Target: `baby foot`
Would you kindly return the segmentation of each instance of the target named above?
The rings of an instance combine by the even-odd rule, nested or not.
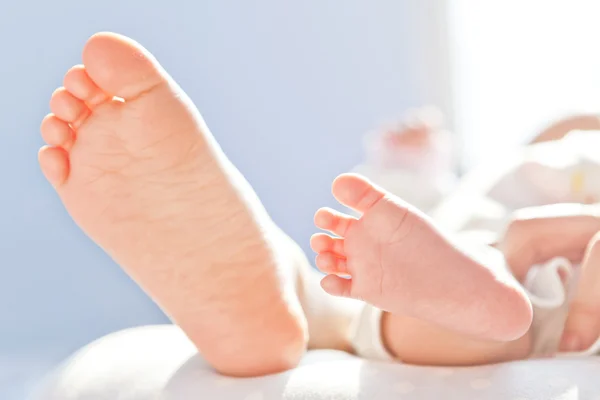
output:
[[[462,333],[495,340],[511,340],[522,336],[528,329],[531,322],[531,306],[523,291],[506,269],[480,262],[460,249],[439,231],[428,218],[412,207],[358,175],[345,174],[334,180],[332,192],[339,202],[361,213],[362,217],[357,219],[329,209],[320,209],[315,216],[315,224],[320,228],[331,232],[339,237],[335,238],[325,234],[315,234],[311,240],[311,247],[318,253],[316,263],[320,270],[328,274],[322,281],[322,288],[331,295],[361,299],[389,312],[416,317]]]
[[[41,132],[48,145],[40,150],[39,159],[43,173],[54,187],[71,216],[84,231],[128,272],[191,338],[209,362],[221,372],[239,375],[254,375],[277,371],[294,365],[304,350],[304,320],[297,301],[283,287],[292,281],[286,276],[289,259],[280,254],[279,234],[249,185],[219,148],[192,102],[146,49],[130,39],[115,34],[101,33],[90,38],[83,51],[83,64],[69,69],[64,79],[64,86],[54,92],[50,101],[51,113],[42,121]]]

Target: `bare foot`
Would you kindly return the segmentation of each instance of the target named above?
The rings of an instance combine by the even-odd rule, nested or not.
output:
[[[254,375],[278,371],[295,365],[305,348],[305,322],[297,300],[285,286],[290,284],[287,254],[281,255],[280,235],[247,182],[221,151],[192,102],[146,49],[129,38],[102,32],[90,38],[83,51],[83,63],[66,72],[63,87],[56,90],[50,101],[51,113],[42,121],[41,132],[48,145],[40,150],[39,161],[44,174],[54,187],[75,222],[126,270],[188,335],[211,364],[221,372],[237,375]]]
[[[332,295],[361,299],[393,314],[406,315],[421,319],[461,333],[472,335],[479,338],[506,341],[521,337],[529,328],[532,316],[531,305],[522,289],[506,269],[498,265],[498,259],[481,261],[476,254],[467,254],[450,241],[420,212],[358,175],[345,174],[334,180],[332,192],[339,202],[363,214],[359,220],[330,209],[320,209],[315,216],[316,227],[332,232],[341,238],[334,238],[324,234],[315,234],[311,240],[311,246],[318,253],[317,266],[328,275],[322,281],[323,289]],[[349,275],[348,279],[338,275]]]

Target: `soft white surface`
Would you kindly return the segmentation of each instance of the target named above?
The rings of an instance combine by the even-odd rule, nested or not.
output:
[[[182,333],[175,326],[166,325],[137,328],[110,335],[84,348],[64,364],[40,389],[34,400],[173,400],[219,399],[230,400],[338,400],[407,399],[446,400],[461,399],[536,400],[600,400],[600,358],[547,360],[519,362],[501,365],[459,369],[414,367],[400,364],[371,362],[340,352],[330,351],[313,351],[308,353],[299,367],[289,372],[268,377],[248,379],[235,379],[219,376],[205,363]]]

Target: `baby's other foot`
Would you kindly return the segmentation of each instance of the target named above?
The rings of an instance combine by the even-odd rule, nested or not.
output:
[[[294,255],[285,236],[275,227],[249,184],[223,153],[193,103],[151,54],[137,42],[117,34],[99,33],[90,38],[83,49],[83,65],[75,66],[66,73],[63,87],[56,90],[50,100],[51,113],[42,121],[41,132],[47,144],[39,153],[41,168],[76,223],[138,282],[142,287],[185,332],[196,345],[206,360],[220,372],[235,375],[257,375],[276,372],[295,366],[305,350],[306,322],[292,287]]]
[[[459,248],[440,232],[428,218],[416,209],[358,175],[344,173],[334,181],[332,191],[335,197],[340,203],[361,213],[362,217],[358,219],[327,208],[321,209],[315,214],[315,225],[340,237],[334,237],[320,233],[311,238],[311,247],[318,253],[316,262],[319,269],[328,275],[322,280],[322,287],[331,295],[361,299],[389,312],[416,317],[459,332],[493,340],[512,340],[522,336],[529,328],[532,316],[531,306],[522,289],[505,268],[479,261]]]

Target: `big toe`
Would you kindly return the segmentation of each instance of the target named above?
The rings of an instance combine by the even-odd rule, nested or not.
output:
[[[113,33],[97,33],[90,38],[83,49],[83,61],[89,77],[106,93],[126,100],[135,98],[168,80],[168,76],[150,52],[137,42],[127,37]]]
[[[334,181],[332,185],[332,192],[335,198],[342,204],[357,211],[364,213],[379,201],[385,197],[386,193],[381,189],[362,176],[348,173],[338,176]]]

